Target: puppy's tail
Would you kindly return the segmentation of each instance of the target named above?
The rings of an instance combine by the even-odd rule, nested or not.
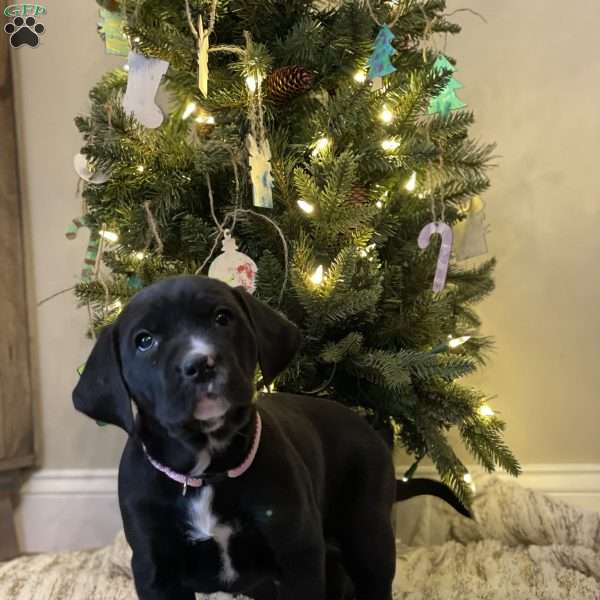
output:
[[[469,518],[472,518],[472,514],[469,510],[449,487],[438,481],[422,478],[412,478],[407,481],[397,480],[396,497],[396,501],[404,501],[417,496],[426,495],[438,497],[450,505],[459,513]]]

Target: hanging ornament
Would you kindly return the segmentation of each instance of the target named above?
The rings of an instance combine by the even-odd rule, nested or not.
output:
[[[204,97],[206,98],[208,94],[208,81],[209,69],[208,65],[209,51],[209,41],[210,31],[205,31],[202,18],[200,15],[198,23],[198,86]]]
[[[354,186],[350,194],[349,202],[356,205],[366,205],[370,200],[370,194],[368,189],[362,186]]]
[[[396,38],[388,25],[383,25],[380,30],[375,42],[375,48],[368,62],[369,65],[368,78],[374,82],[374,87],[378,89],[382,86],[382,77],[389,75],[397,70],[392,64],[391,59],[397,52],[391,42]]]
[[[445,117],[452,110],[460,109],[468,106],[457,97],[456,91],[465,87],[452,76],[446,86],[437,97],[431,99],[428,110],[428,114],[433,114],[438,113]],[[444,55],[439,55],[434,64],[433,69],[439,74],[450,71],[454,73],[456,69],[448,60]]]
[[[142,289],[144,286],[142,281],[138,275],[134,273],[134,274],[129,275],[127,279],[129,287],[136,292]]]
[[[170,64],[166,61],[153,58],[149,58],[130,50],[128,60],[129,68],[127,89],[123,101],[123,108],[127,114],[132,114],[144,126],[151,129],[159,128],[164,119],[164,115],[160,108],[154,101],[162,79]]]
[[[197,48],[198,76],[198,86],[205,99],[208,94],[208,87],[209,69],[208,65],[209,51],[209,39],[214,30],[216,21],[218,0],[212,0],[208,28],[205,29],[202,15],[198,16],[197,26],[194,23],[189,0],[185,0],[185,5],[186,13],[190,30],[196,41]]]
[[[442,239],[433,286],[433,292],[441,292],[445,287],[450,258],[452,250],[453,236],[451,227],[445,223],[441,222],[432,222],[424,227],[420,233],[418,240],[418,247],[424,250],[430,245],[431,239],[434,234],[440,235]]]
[[[246,85],[249,96],[249,110],[248,119],[250,126],[250,132],[247,137],[246,142],[249,158],[250,176],[253,186],[253,203],[255,207],[273,208],[273,182],[271,160],[272,156],[264,122],[263,97],[263,74],[257,71],[246,76]],[[248,55],[252,46],[252,41],[249,33],[247,37]]]
[[[97,0],[97,2],[101,7],[110,11],[113,12],[120,10],[120,6],[118,1],[116,0]]]
[[[202,136],[209,137],[214,131],[216,126],[216,122],[215,118],[211,115],[206,114],[202,114],[195,118],[194,120],[196,132]]]
[[[462,261],[481,256],[487,254],[488,250],[486,235],[487,231],[485,209],[484,201],[479,196],[475,196],[469,201],[468,205],[464,208],[463,215],[465,218],[454,226],[454,237],[455,241],[454,248],[455,255],[457,260]]]
[[[99,234],[95,233],[90,229],[90,239],[85,254],[84,263],[81,274],[81,278],[83,282],[89,282],[93,280],[98,260],[98,256],[100,244],[100,238]],[[90,228],[84,216],[73,219],[66,229],[65,235],[67,239],[72,240],[76,239],[81,228]]]
[[[110,174],[106,172],[98,170],[83,154],[76,154],[73,161],[74,168],[80,178],[89,183],[97,185],[103,184],[110,179]]]
[[[256,264],[251,258],[237,250],[237,245],[236,240],[232,237],[230,232],[227,229],[224,233],[224,238],[222,246],[222,254],[217,257],[212,263],[208,273],[209,277],[217,279],[226,283],[232,287],[242,286],[249,294],[255,293],[256,285],[256,277],[258,272],[258,268]]]
[[[315,77],[314,73],[301,66],[286,66],[277,69],[270,73],[266,80],[266,89],[267,97],[275,103],[282,104],[309,91],[313,85]]]
[[[121,56],[127,56],[129,51],[129,43],[126,35],[124,31],[124,22],[118,6],[115,2],[106,2],[104,8],[100,8],[100,20],[98,23],[98,30],[105,43],[106,53]]]
[[[247,138],[247,148],[249,153],[250,175],[253,186],[253,202],[254,206],[265,208],[273,208],[273,182],[271,160],[271,152],[268,140],[265,137],[259,145],[252,134],[249,134]]]

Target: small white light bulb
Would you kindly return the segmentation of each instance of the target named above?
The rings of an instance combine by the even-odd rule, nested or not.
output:
[[[324,270],[322,265],[319,265],[313,274],[310,278],[313,284],[318,285],[322,283],[324,275]]]
[[[381,144],[382,148],[386,151],[393,151],[397,149],[400,145],[400,144],[397,140],[391,139],[386,139],[388,140],[384,140]]]
[[[471,484],[474,482],[470,473],[466,473],[463,477],[464,482],[470,485]]]
[[[182,120],[187,120],[195,111],[197,107],[196,103],[194,102],[189,102],[186,106],[183,113],[182,114]]]
[[[135,43],[139,43],[141,40],[139,36],[137,37],[135,37],[134,40]]]
[[[454,349],[455,349],[459,347],[471,339],[471,336],[461,336],[463,337],[455,338],[451,339],[448,343],[449,348]]]
[[[122,307],[122,303],[120,300],[116,300],[114,303],[110,304],[107,308],[109,312],[121,311]]]
[[[484,417],[493,417],[495,414],[493,410],[489,405],[485,404],[479,408],[479,414]]]
[[[320,154],[330,145],[331,141],[326,137],[321,137],[315,144],[312,153],[313,156],[318,156],[316,155]]]
[[[141,261],[142,260],[145,258],[145,253],[140,251],[140,252],[135,253],[135,257],[136,259]]]
[[[302,211],[308,214],[312,214],[314,211],[314,206],[310,203],[304,200],[298,200],[297,204]]]
[[[245,80],[246,86],[251,93],[253,94],[255,93],[257,89],[259,84],[259,80],[254,76],[252,75],[248,75]]]
[[[379,209],[382,209],[383,207],[383,202],[380,200],[379,199],[376,203],[376,207]]]
[[[380,114],[380,119],[386,124],[387,124],[391,123],[394,119],[394,115],[392,111],[386,106],[384,104],[384,106]]]
[[[361,84],[366,82],[367,78],[367,73],[363,70],[358,70],[354,75],[354,81]]]
[[[405,186],[405,189],[410,192],[414,192],[416,188],[417,184],[417,173],[413,172],[411,176]]]
[[[210,115],[199,115],[195,120],[198,124],[205,125],[215,125],[216,122],[214,116]]]
[[[119,237],[116,233],[108,231],[103,230],[101,231],[100,232],[100,236],[104,238],[105,240],[109,242],[114,243],[118,241]]]
[[[136,170],[140,173],[143,173],[145,171],[145,167],[142,165],[138,165]]]
[[[123,68],[124,70],[124,71],[128,72],[129,70],[129,66],[128,64],[124,64]]]

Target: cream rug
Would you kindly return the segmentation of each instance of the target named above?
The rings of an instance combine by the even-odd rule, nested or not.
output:
[[[479,480],[479,489],[474,506],[477,524],[459,516],[440,503],[434,519],[450,541],[438,546],[400,547],[394,591],[396,600],[463,600],[467,599],[494,600],[600,600],[600,514],[584,511],[494,478]],[[121,533],[112,546],[97,551],[44,555],[20,559],[0,565],[0,600],[136,600],[129,568],[129,549]],[[211,595],[210,600],[232,600],[228,594]]]

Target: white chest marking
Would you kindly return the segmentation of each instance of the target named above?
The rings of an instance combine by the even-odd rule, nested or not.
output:
[[[212,511],[212,503],[214,495],[214,490],[212,486],[204,486],[201,490],[199,495],[190,501],[188,520],[189,527],[188,538],[193,541],[205,541],[212,539],[218,544],[221,553],[222,567],[220,578],[224,583],[231,584],[237,579],[238,574],[234,568],[229,553],[229,542],[234,530],[229,525],[220,524]]]

